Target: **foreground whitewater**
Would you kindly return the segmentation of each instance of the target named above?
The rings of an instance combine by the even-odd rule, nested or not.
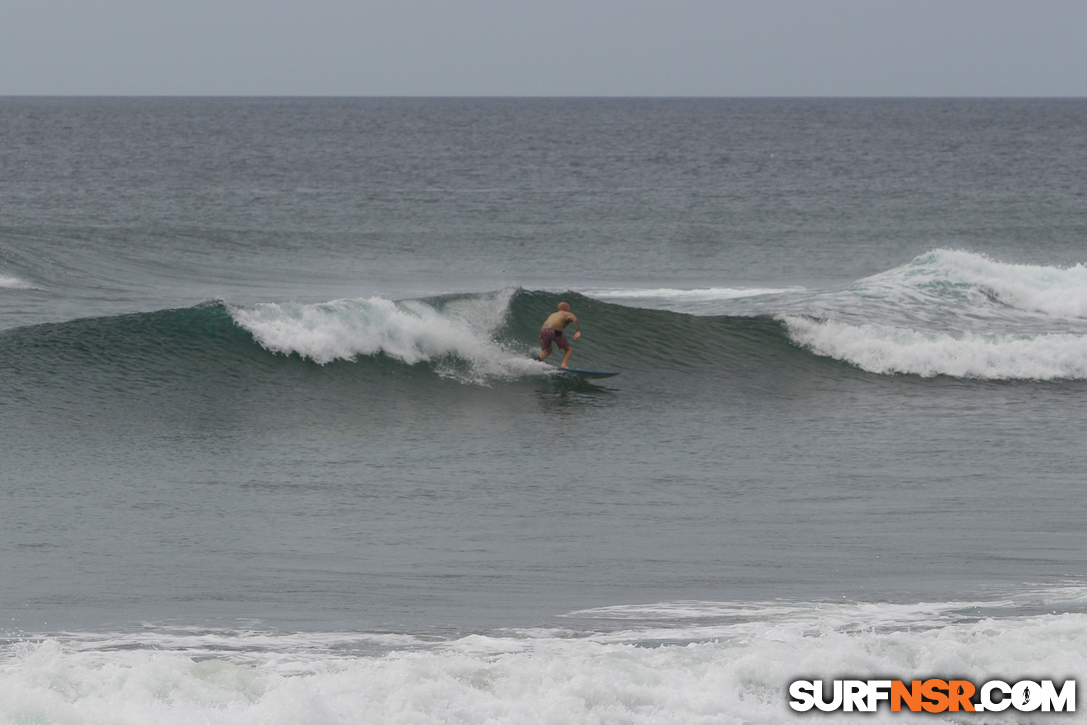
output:
[[[802,677],[953,676],[979,681],[1043,676],[1061,680],[1075,678],[1087,665],[1087,613],[1041,614],[1042,608],[1080,608],[1087,600],[1081,586],[1022,591],[1004,599],[915,604],[758,602],[679,602],[582,610],[565,615],[571,627],[500,630],[449,638],[392,633],[341,633],[174,629],[150,626],[128,633],[63,633],[40,639],[9,641],[0,652],[0,721],[63,723],[75,725],[162,723],[514,723],[774,723],[808,720],[787,708],[787,684]],[[914,722],[907,713],[891,713],[884,707],[866,722]],[[1020,722],[1023,714],[986,714],[985,722]],[[851,722],[857,714],[819,715],[824,722]],[[1061,722],[1087,722],[1081,712],[1060,717]]]

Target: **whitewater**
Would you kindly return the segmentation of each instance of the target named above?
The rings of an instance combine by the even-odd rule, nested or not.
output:
[[[1082,379],[1087,371],[1083,363],[1087,358],[1087,270],[1081,265],[1064,268],[1000,263],[981,255],[958,251],[938,250],[918,257],[906,265],[861,281],[812,301],[818,316],[782,315],[792,338],[816,353],[843,360],[870,372],[888,374],[943,375],[989,379]]]
[[[1008,675],[1010,661],[1017,670],[1070,680],[1083,670],[1087,639],[1087,614],[1027,614],[1056,602],[1084,602],[1081,587],[1026,591],[1010,598],[981,602],[936,602],[911,605],[778,602],[677,602],[576,611],[564,615],[575,628],[503,630],[441,640],[394,634],[171,630],[150,626],[133,633],[65,633],[40,641],[8,642],[0,666],[0,715],[10,722],[131,723],[270,723],[485,722],[768,723],[804,720],[788,709],[784,694],[790,681],[814,672],[864,678],[909,672],[951,672],[978,682]],[[892,723],[913,718],[884,710],[868,720]],[[612,625],[596,632],[575,626],[587,621]],[[988,722],[1015,722],[1015,715],[989,716]],[[856,715],[824,716],[828,722],[846,722]]]

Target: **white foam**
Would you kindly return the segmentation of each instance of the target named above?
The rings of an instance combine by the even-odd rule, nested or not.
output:
[[[636,288],[625,289],[613,288],[587,290],[582,293],[588,296],[604,300],[614,299],[629,300],[655,300],[660,301],[703,302],[726,300],[802,291],[802,288],[707,288],[685,289],[658,288],[654,289]]]
[[[803,317],[787,316],[783,318],[791,339],[818,354],[847,362],[869,372],[885,374],[904,373],[929,377],[938,375],[998,380],[1020,379],[1029,380],[1087,379],[1087,336],[1064,333],[1030,335],[1008,334],[955,333],[917,330],[880,324],[850,324],[828,320],[821,321]]]
[[[37,287],[29,282],[16,277],[0,275],[0,289],[37,289]]]
[[[297,354],[323,365],[336,360],[355,360],[360,356],[384,355],[409,365],[424,362],[434,362],[439,373],[466,381],[483,382],[490,378],[545,373],[548,368],[502,346],[494,340],[494,333],[505,321],[513,291],[505,291],[451,302],[440,309],[418,300],[395,302],[380,297],[338,300],[322,304],[272,303],[228,307],[237,324],[249,331],[262,346],[271,351],[284,354]]]
[[[570,613],[570,619],[629,621],[625,632],[540,629],[495,631],[436,643],[405,637],[391,653],[351,654],[351,647],[372,641],[397,646],[387,635],[272,633],[161,633],[60,635],[34,642],[18,642],[0,647],[0,722],[92,724],[97,723],[431,723],[757,723],[806,722],[811,718],[792,714],[785,703],[788,683],[797,678],[956,676],[978,681],[1045,676],[1065,680],[1087,668],[1087,615],[1079,613],[1016,615],[1015,607],[1025,603],[1014,598],[1005,601],[906,604],[678,602],[636,607],[613,607]],[[883,710],[863,717],[866,722],[910,722],[910,716]],[[639,626],[633,618],[672,618],[672,626]],[[856,722],[857,714],[820,715],[819,722]],[[639,645],[669,631],[674,643]],[[1085,723],[1087,708],[1060,721]]]

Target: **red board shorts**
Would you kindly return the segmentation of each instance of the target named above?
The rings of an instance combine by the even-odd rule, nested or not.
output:
[[[562,350],[567,352],[570,348],[569,342],[564,336],[562,331],[548,328],[543,328],[540,332],[541,350],[549,352],[552,350],[552,343]]]

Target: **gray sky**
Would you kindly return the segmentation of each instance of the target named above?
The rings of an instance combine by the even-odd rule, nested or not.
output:
[[[746,2],[699,0],[71,0],[0,0],[0,95],[232,95],[801,96],[1087,96],[1087,0],[761,0]]]

